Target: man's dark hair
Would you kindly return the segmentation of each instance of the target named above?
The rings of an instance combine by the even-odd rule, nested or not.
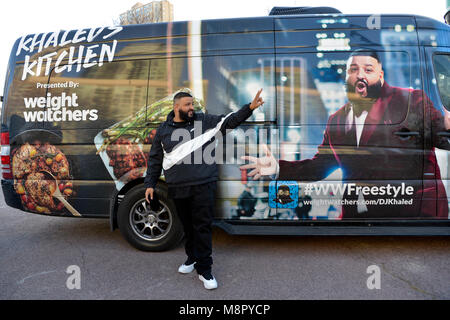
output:
[[[282,185],[278,187],[278,191],[282,190],[285,191],[289,191],[290,193],[290,189],[289,186],[285,185]]]
[[[173,103],[175,104],[176,100],[186,97],[191,97],[192,99],[192,95],[186,92],[180,92],[176,94],[173,99]]]
[[[371,49],[365,49],[361,48],[352,52],[349,57],[350,58],[354,56],[369,56],[375,58],[380,64],[381,62],[381,61],[378,54],[375,50]]]

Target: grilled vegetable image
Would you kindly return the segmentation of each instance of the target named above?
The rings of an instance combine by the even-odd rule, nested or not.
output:
[[[115,142],[121,137],[125,137],[132,143],[143,143],[149,135],[153,129],[146,126],[149,123],[159,123],[164,121],[173,108],[173,96],[179,92],[188,92],[192,94],[189,88],[184,88],[150,105],[139,110],[136,114],[132,115],[110,127],[110,128],[102,130],[102,135],[104,139],[102,146],[98,149],[97,154],[105,150],[111,144]],[[204,104],[202,100],[194,97],[194,105],[196,111],[200,110],[204,111]]]

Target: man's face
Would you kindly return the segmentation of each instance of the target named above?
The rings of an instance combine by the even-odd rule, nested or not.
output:
[[[289,197],[290,196],[290,192],[289,189],[281,189],[281,187],[278,191],[278,196],[281,198],[285,197]]]
[[[186,121],[193,119],[194,115],[194,111],[193,98],[191,97],[183,97],[177,100],[175,104],[175,110],[178,110],[180,118]]]
[[[347,65],[346,82],[348,95],[350,100],[355,100],[363,98],[369,98],[373,99],[379,97],[381,87],[384,82],[384,73],[382,69],[382,65],[375,58],[368,56],[353,56],[348,60]]]

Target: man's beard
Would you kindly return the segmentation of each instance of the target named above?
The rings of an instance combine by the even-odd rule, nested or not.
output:
[[[286,204],[291,202],[294,200],[288,195],[279,195],[278,198],[281,204]]]
[[[346,88],[347,96],[350,102],[354,105],[356,109],[361,109],[359,110],[354,110],[359,114],[364,110],[368,109],[372,106],[373,102],[381,96],[381,92],[382,86],[381,80],[372,85],[368,85],[368,83],[364,80],[358,80],[355,85],[349,84],[351,83],[346,82]],[[356,87],[359,83],[359,85],[364,84],[366,87],[367,96],[363,97],[358,93],[356,91]]]
[[[192,116],[189,116],[189,111],[187,112],[185,112],[181,110],[179,110],[179,115],[182,120],[190,122],[188,121],[191,121],[194,117],[194,113],[192,113]]]

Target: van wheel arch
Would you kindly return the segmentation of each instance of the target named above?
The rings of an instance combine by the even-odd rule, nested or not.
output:
[[[110,209],[110,223],[111,231],[113,231],[118,228],[117,219],[117,214],[119,206],[121,200],[129,190],[138,185],[140,185],[144,183],[144,178],[141,178],[131,181],[124,186],[120,190],[115,192],[112,198]]]

